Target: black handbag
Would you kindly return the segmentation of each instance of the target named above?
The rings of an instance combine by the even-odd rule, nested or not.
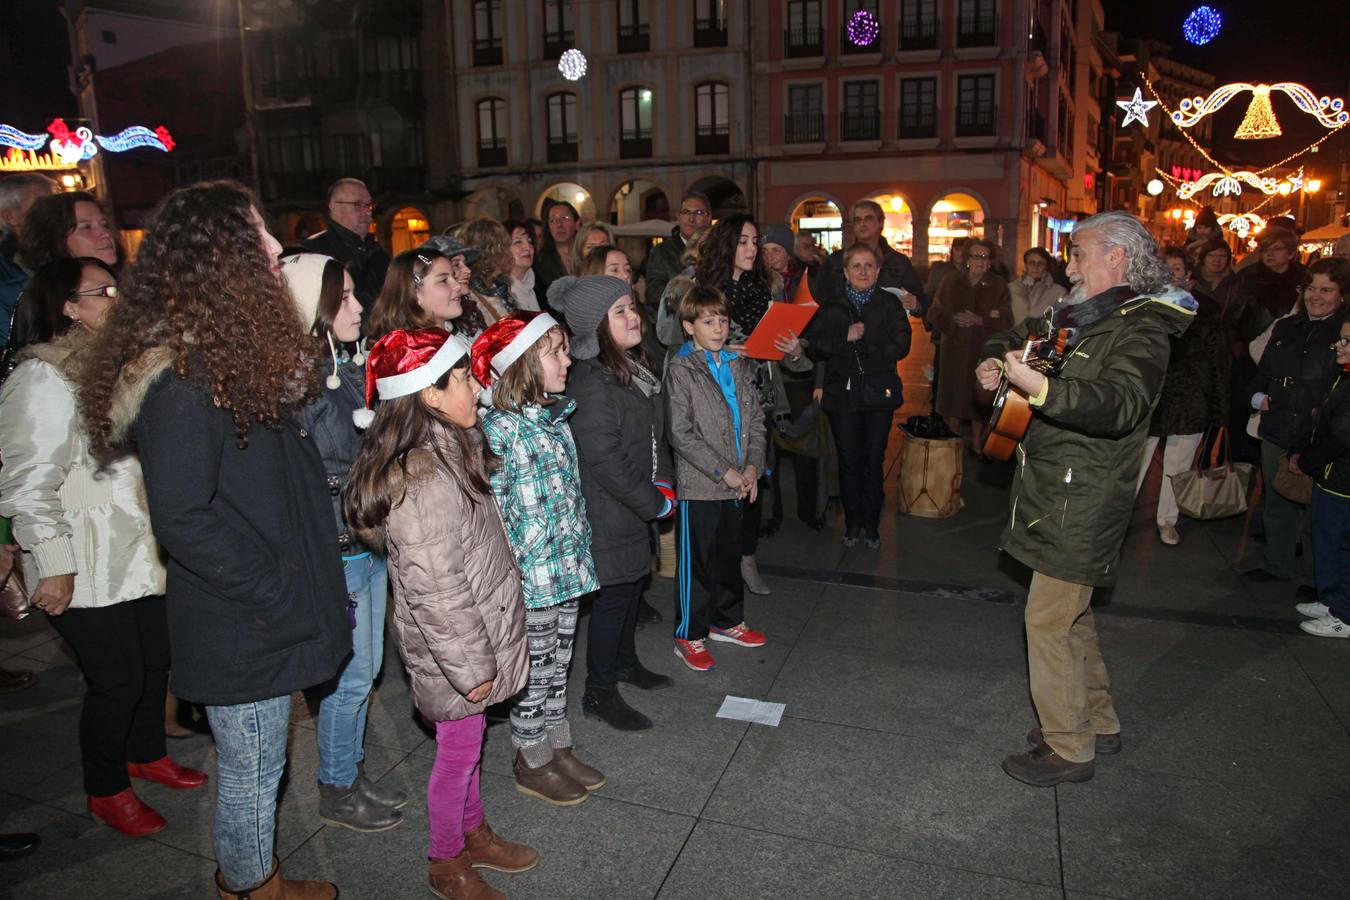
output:
[[[903,405],[903,391],[901,378],[894,371],[882,373],[864,373],[860,357],[855,349],[854,353],[856,370],[852,377],[855,402],[861,409],[895,409]]]

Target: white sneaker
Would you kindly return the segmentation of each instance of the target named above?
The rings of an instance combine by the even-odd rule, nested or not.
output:
[[[1163,544],[1170,546],[1175,546],[1179,544],[1180,538],[1178,531],[1173,524],[1161,524],[1158,526],[1160,538]]]
[[[1307,618],[1312,619],[1319,619],[1328,616],[1330,613],[1329,607],[1325,604],[1319,601],[1309,601],[1296,604],[1296,609],[1298,613]]]
[[[1300,628],[1307,633],[1317,636],[1335,638],[1350,638],[1350,626],[1334,616],[1328,615],[1317,619],[1306,620],[1300,623]]]
[[[752,554],[751,556],[741,556],[740,571],[745,587],[753,594],[760,595],[769,595],[771,590],[758,571],[756,559]]]

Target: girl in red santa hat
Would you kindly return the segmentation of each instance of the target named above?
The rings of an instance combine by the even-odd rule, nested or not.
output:
[[[479,783],[486,707],[515,695],[526,684],[527,660],[520,576],[488,481],[497,461],[485,449],[475,407],[480,387],[470,371],[469,348],[440,328],[386,333],[369,352],[366,387],[367,407],[378,397],[381,401],[343,492],[344,516],[367,545],[386,549],[394,602],[394,627],[418,711],[436,726],[437,752],[427,789],[430,842],[429,886],[441,898],[504,896],[484,883],[475,869],[521,872],[536,866],[539,855],[531,848],[499,839],[484,819]]]
[[[581,490],[577,454],[568,421],[577,404],[560,395],[565,389],[570,360],[564,329],[547,313],[514,313],[492,324],[473,342],[472,369],[479,382],[490,387],[491,405],[481,423],[491,452],[502,461],[490,479],[521,573],[530,670],[527,690],[511,708],[511,728],[517,790],[558,806],[575,806],[606,782],[604,775],[575,758],[567,712],[567,683],[576,629],[579,597],[599,589],[590,547],[592,537]]]

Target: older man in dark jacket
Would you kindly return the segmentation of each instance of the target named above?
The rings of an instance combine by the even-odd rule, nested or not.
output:
[[[363,309],[363,322],[368,320],[370,311],[382,288],[391,257],[369,232],[374,209],[370,193],[363,181],[353,178],[342,178],[329,187],[327,229],[308,238],[303,245],[305,250],[334,258],[343,264],[352,275],[355,294]]]
[[[1025,615],[1031,695],[1041,724],[1027,735],[1031,750],[1006,757],[1002,767],[1011,777],[1039,787],[1092,778],[1095,754],[1120,751],[1120,728],[1090,609],[1093,587],[1114,582],[1121,544],[1132,510],[1138,461],[1168,363],[1171,338],[1185,332],[1197,307],[1190,294],[1168,285],[1169,275],[1152,236],[1128,212],[1102,213],[1081,222],[1074,232],[1069,273],[1077,283],[1075,294],[1051,307],[1055,328],[1069,328],[1069,345],[1052,378],[1020,360],[1032,320],[990,338],[976,376],[987,390],[998,387],[1001,368],[1012,386],[1029,398],[1035,416],[1018,451],[1009,522],[1002,539],[1002,549],[1034,570]]]
[[[870,200],[863,200],[854,205],[852,212],[854,243],[871,247],[882,260],[877,283],[878,287],[899,289],[902,293],[902,304],[911,316],[922,318],[928,307],[930,299],[908,256],[892,248],[883,236],[884,212],[879,204]],[[844,287],[844,250],[839,250],[831,254],[820,268],[811,285],[815,297],[842,295]]]

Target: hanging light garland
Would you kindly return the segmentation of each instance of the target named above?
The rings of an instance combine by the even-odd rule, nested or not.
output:
[[[63,165],[71,167],[96,155],[100,148],[108,152],[118,153],[137,148],[145,148],[171,152],[175,143],[168,129],[161,125],[152,130],[143,126],[134,126],[110,136],[96,135],[87,127],[81,126],[72,131],[60,117],[51,121],[45,134],[30,134],[0,123],[0,145],[35,154],[45,146],[51,159]]]
[[[585,76],[587,69],[587,60],[584,54],[576,48],[571,48],[563,52],[559,60],[558,69],[565,79],[576,82]]]
[[[847,27],[847,34],[850,42],[856,46],[863,47],[871,46],[876,40],[880,32],[880,24],[877,18],[870,10],[860,9],[850,17]]]
[[[1182,199],[1187,199],[1212,185],[1212,192],[1215,197],[1240,195],[1243,191],[1242,184],[1247,184],[1266,194],[1275,193],[1278,189],[1278,182],[1273,178],[1258,175],[1249,171],[1238,171],[1234,172],[1210,172],[1193,181],[1179,183],[1176,187],[1177,196]]]
[[[1270,91],[1279,91],[1289,96],[1299,110],[1315,118],[1326,128],[1338,128],[1350,122],[1350,112],[1345,111],[1343,98],[1319,97],[1302,84],[1284,82],[1271,85],[1240,82],[1222,85],[1205,97],[1183,98],[1177,110],[1171,113],[1171,120],[1180,128],[1188,128],[1220,109],[1241,93],[1252,92],[1253,98],[1242,123],[1234,137],[1239,138],[1256,138],[1277,136],[1281,133],[1270,102]]]

